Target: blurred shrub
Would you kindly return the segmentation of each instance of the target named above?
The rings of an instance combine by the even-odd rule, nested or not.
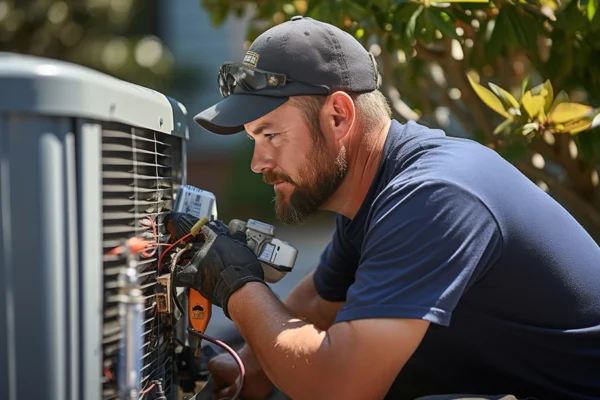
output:
[[[119,78],[158,90],[164,90],[170,85],[174,70],[173,56],[158,37],[147,33],[153,31],[153,26],[156,16],[156,6],[143,0],[17,0],[7,1],[0,1],[0,51],[16,52],[52,58],[84,65]]]
[[[568,209],[596,239],[600,242],[600,191],[598,171],[600,140],[596,107],[600,106],[600,14],[597,0],[513,0],[482,1],[474,0],[310,0],[283,1],[277,0],[200,0],[201,6],[211,13],[213,23],[220,26],[228,15],[244,16],[250,20],[246,44],[270,27],[298,15],[305,15],[334,24],[350,33],[376,56],[382,75],[382,90],[392,104],[396,118],[402,121],[416,120],[425,125],[442,128],[450,135],[472,138],[496,150]]]

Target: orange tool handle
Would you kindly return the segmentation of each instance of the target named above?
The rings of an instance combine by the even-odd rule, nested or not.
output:
[[[210,320],[211,316],[212,304],[196,290],[190,288],[188,296],[188,316],[191,327],[198,332],[205,333],[206,328]]]

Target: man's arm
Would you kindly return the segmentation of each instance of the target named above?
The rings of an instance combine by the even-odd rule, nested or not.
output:
[[[292,290],[284,302],[289,311],[297,317],[305,320],[324,330],[328,329],[332,324],[338,312],[345,302],[332,302],[325,300],[319,296],[316,290],[314,282],[314,271],[311,271],[308,275],[303,278]]]
[[[329,329],[341,307],[345,304],[345,293],[354,280],[354,275],[360,255],[344,239],[344,235],[339,234],[345,229],[345,219],[339,214],[335,219],[335,229],[332,239],[321,254],[318,267],[302,279],[292,290],[284,302],[289,311],[296,317],[307,321],[324,330]],[[250,369],[255,371],[260,368],[250,348],[246,344],[239,353],[241,358]],[[317,280],[320,287],[319,292],[314,284]],[[327,300],[322,296],[328,296]]]
[[[314,282],[314,270],[307,274],[291,291],[285,301],[285,305],[290,312],[297,317],[313,324],[320,329],[325,330],[331,326],[339,310],[346,302],[333,302],[327,301],[320,297],[316,290]],[[255,369],[255,373],[258,373],[257,369],[261,368],[248,343],[246,343],[239,353],[245,365],[249,368]]]
[[[429,323],[423,320],[385,319],[367,319],[335,324],[326,331],[295,317],[275,296],[268,288],[261,284],[250,282],[231,296],[229,303],[230,314],[271,381],[290,397],[296,399],[342,398],[347,399],[383,398],[400,370],[416,349],[425,334]]]

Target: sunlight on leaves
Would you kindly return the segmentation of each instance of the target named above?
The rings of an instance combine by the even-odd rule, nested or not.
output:
[[[548,79],[544,83],[527,90],[528,82],[523,82],[522,87],[522,93],[520,101],[515,98],[506,90],[490,82],[488,85],[492,90],[487,89],[472,78],[471,74],[466,74],[471,86],[481,101],[494,111],[506,119],[494,129],[494,133],[499,134],[503,132],[519,132],[523,135],[529,137],[554,133],[564,133],[572,135],[582,132],[591,128],[594,118],[600,114],[600,108],[594,108],[588,105],[571,102],[564,91],[559,92],[555,98],[552,83]]]
[[[478,83],[475,82],[472,77],[468,73],[467,77],[471,85],[475,92],[478,96],[486,105],[499,114],[506,117],[510,116],[509,112],[505,108],[500,99],[491,91]]]

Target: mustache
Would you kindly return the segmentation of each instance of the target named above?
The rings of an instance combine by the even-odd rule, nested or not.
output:
[[[268,184],[273,184],[280,181],[288,182],[293,184],[294,183],[292,179],[287,175],[282,173],[277,173],[272,171],[268,171],[263,173],[263,181]]]

